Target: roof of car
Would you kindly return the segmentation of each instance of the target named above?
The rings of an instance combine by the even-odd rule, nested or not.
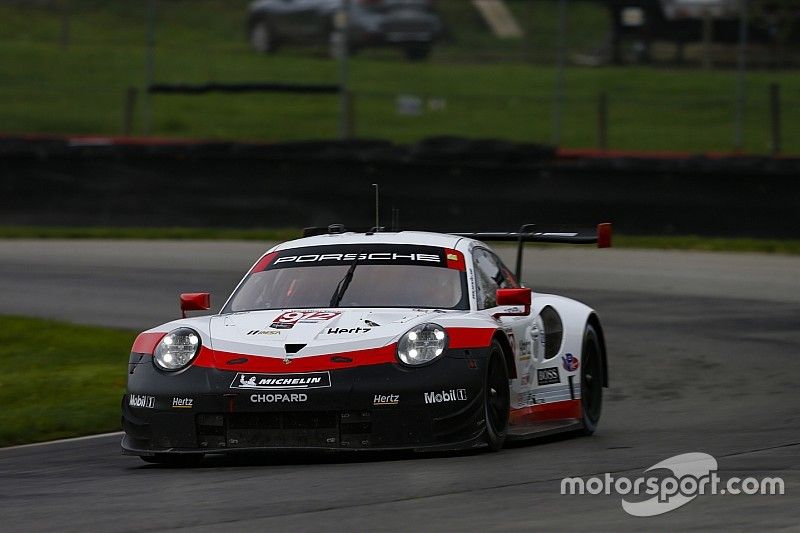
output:
[[[349,244],[412,244],[428,246],[436,246],[446,248],[455,248],[457,242],[464,238],[458,236],[438,233],[410,231],[394,232],[360,233],[350,232],[327,234],[293,240],[282,243],[275,247],[275,251],[304,247]]]

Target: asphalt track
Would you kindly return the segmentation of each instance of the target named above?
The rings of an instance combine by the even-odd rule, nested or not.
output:
[[[591,529],[596,530],[684,529],[721,530],[783,529],[797,531],[800,520],[800,420],[797,379],[800,369],[800,258],[738,254],[559,249],[529,251],[525,278],[540,292],[551,291],[584,300],[597,309],[604,323],[610,355],[611,388],[607,391],[600,429],[593,437],[548,439],[496,453],[416,454],[287,454],[208,459],[200,468],[179,470],[157,467],[119,454],[119,435],[0,450],[0,531],[304,530],[414,531]],[[211,290],[217,306],[265,245],[250,243],[220,243],[0,241],[0,312],[142,329],[176,316],[178,291]],[[560,496],[560,478],[607,473],[636,479],[656,462],[687,452],[705,452],[717,458],[721,478],[781,476],[787,488],[785,496],[705,495],[668,514],[637,519],[622,511],[619,495]],[[109,354],[124,366],[128,354]]]

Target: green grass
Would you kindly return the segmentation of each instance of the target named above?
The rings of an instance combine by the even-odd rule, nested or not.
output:
[[[253,241],[284,241],[299,238],[302,230],[293,228],[268,229],[264,228],[247,229],[227,228],[199,228],[177,227],[170,228],[106,227],[59,227],[37,226],[0,226],[0,239],[108,239],[183,240],[230,240]],[[732,238],[689,236],[639,236],[615,234],[613,238],[614,248],[641,249],[667,249],[730,252],[750,252],[800,255],[800,240],[776,239]],[[558,245],[535,245],[543,247],[549,247]]]
[[[301,234],[301,229],[287,228],[268,229],[264,228],[249,229],[175,227],[163,228],[131,227],[66,227],[44,226],[0,226],[0,239],[102,239],[129,240],[133,239],[154,240],[240,240],[281,241],[299,238]]]
[[[352,59],[351,84],[356,94],[355,124],[358,137],[410,142],[434,135],[505,138],[524,142],[551,142],[555,70],[541,61],[551,61],[555,39],[555,2],[548,0],[510,3],[526,31],[525,39],[508,41],[494,38],[466,0],[442,0],[439,5],[452,30],[448,40],[436,48],[430,62],[408,63],[394,50],[365,51]],[[115,135],[122,132],[124,94],[129,85],[141,89],[144,81],[145,7],[143,2],[71,0],[71,40],[67,48],[59,46],[59,15],[51,9],[28,7],[21,3],[0,4],[0,132]],[[732,149],[736,75],[730,71],[634,67],[569,68],[567,72],[562,146],[589,147],[596,145],[596,97],[601,90],[609,93],[610,148],[631,150],[728,151]],[[245,1],[203,0],[159,1],[155,78],[160,82],[267,81],[330,83],[338,80],[338,64],[323,57],[322,49],[289,47],[270,57],[251,53],[244,38]],[[278,141],[336,137],[338,102],[335,96],[245,94],[192,96],[158,95],[152,98],[155,136]],[[800,75],[794,71],[756,71],[748,75],[744,141],[746,153],[769,152],[768,87],[771,82],[781,83],[783,98],[783,152],[800,154]],[[602,46],[608,31],[607,13],[596,2],[570,1],[570,51],[589,53]],[[399,116],[396,111],[396,97],[407,93],[425,98],[422,116]],[[429,98],[445,99],[445,109],[433,110],[427,106]],[[135,134],[143,131],[141,98],[134,126]]]
[[[135,334],[127,331],[72,325],[51,321],[18,317],[0,316],[0,438],[0,446],[4,446],[111,431],[120,430],[120,402],[125,389],[126,365]]]
[[[759,239],[747,238],[726,238],[691,236],[641,236],[615,235],[613,239],[613,247],[622,248],[707,251],[720,252],[739,252],[768,253],[794,255],[800,255],[800,240]]]

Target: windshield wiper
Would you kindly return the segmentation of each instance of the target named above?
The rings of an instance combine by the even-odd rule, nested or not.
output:
[[[343,278],[338,283],[330,301],[329,307],[338,307],[344,295],[352,280],[354,272],[360,260],[363,249],[357,253],[357,254]]]

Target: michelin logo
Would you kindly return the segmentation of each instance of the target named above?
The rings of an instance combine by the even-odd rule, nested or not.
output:
[[[424,399],[426,404],[440,403],[458,401],[466,401],[467,399],[466,389],[452,389],[448,391],[436,392],[430,392],[424,393]]]
[[[326,371],[324,372],[301,373],[287,374],[266,374],[238,373],[229,387],[235,389],[278,390],[303,389],[326,388],[331,386],[330,373]]]

